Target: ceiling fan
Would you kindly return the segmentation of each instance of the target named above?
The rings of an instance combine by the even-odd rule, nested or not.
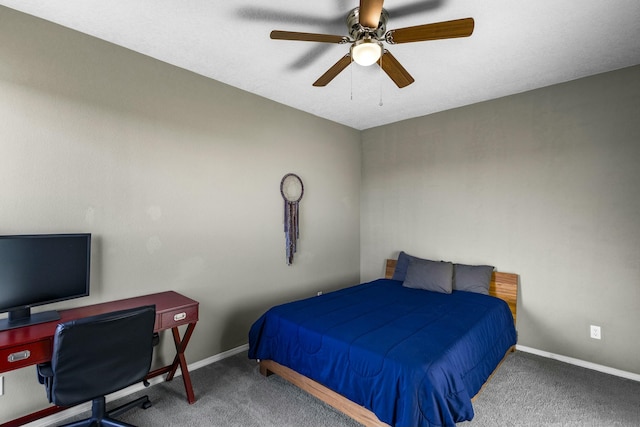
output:
[[[377,63],[399,88],[405,87],[414,82],[413,78],[392,54],[382,46],[382,41],[395,44],[463,37],[468,37],[473,33],[474,25],[474,18],[467,18],[409,27],[386,31],[386,25],[388,18],[388,13],[383,7],[383,0],[360,0],[359,6],[352,10],[347,17],[347,25],[350,37],[345,36],[273,30],[270,35],[270,39],[346,44],[351,43],[350,51],[325,72],[313,85],[317,87],[325,86],[330,82],[353,61],[365,67]]]

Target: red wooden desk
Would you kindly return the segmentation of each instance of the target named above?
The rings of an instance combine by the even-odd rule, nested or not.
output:
[[[171,329],[176,349],[176,356],[171,364],[150,372],[147,379],[167,373],[166,381],[172,380],[179,365],[180,366],[188,402],[194,403],[195,399],[184,353],[198,319],[199,303],[176,292],[168,291],[159,293],[59,311],[61,318],[55,321],[0,331],[0,373],[49,361],[52,354],[53,338],[57,325],[67,321],[104,313],[147,305],[156,305],[155,332]],[[12,427],[21,425],[66,409],[54,405],[48,408],[2,424],[0,427]],[[189,325],[181,339],[178,328],[182,325]]]

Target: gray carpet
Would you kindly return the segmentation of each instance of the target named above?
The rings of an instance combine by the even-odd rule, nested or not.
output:
[[[461,427],[531,426],[640,426],[640,383],[608,375],[517,351],[509,356],[474,403],[475,417],[471,422],[459,423]],[[307,427],[356,427],[360,425],[276,376],[265,378],[258,373],[256,362],[248,360],[245,352],[191,372],[197,402],[191,406],[186,402],[181,377],[170,383],[162,383],[127,398],[148,394],[154,406],[146,410],[136,408],[118,418],[138,426]]]

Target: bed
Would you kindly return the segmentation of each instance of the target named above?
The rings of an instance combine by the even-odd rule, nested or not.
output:
[[[472,398],[478,393],[509,351],[513,351],[517,338],[515,328],[518,275],[491,271],[487,294],[454,290],[450,293],[433,292],[404,286],[409,280],[397,280],[397,260],[387,260],[385,278],[314,297],[273,307],[254,323],[249,334],[249,358],[260,360],[260,372],[264,375],[275,373],[366,426],[451,426],[474,417]]]

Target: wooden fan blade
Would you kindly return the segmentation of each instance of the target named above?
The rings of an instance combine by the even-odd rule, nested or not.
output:
[[[359,9],[359,22],[363,27],[367,27],[371,29],[376,29],[379,24],[383,6],[383,0],[360,0]]]
[[[320,87],[326,86],[329,83],[342,71],[351,63],[351,59],[350,54],[346,54],[322,75],[317,81],[313,83],[313,86]]]
[[[345,43],[349,42],[349,38],[342,36],[311,33],[293,32],[287,31],[273,30],[270,34],[271,39],[285,40],[304,41],[320,42],[329,43]]]
[[[388,31],[385,36],[388,43],[395,44],[433,40],[464,37],[468,37],[473,33],[474,27],[474,22],[473,18],[466,18],[462,19],[441,22],[397,29]]]
[[[379,61],[378,63],[389,77],[390,77],[399,88],[405,87],[411,84],[415,81],[413,78],[389,51],[385,50],[385,52],[381,58],[381,65]]]

